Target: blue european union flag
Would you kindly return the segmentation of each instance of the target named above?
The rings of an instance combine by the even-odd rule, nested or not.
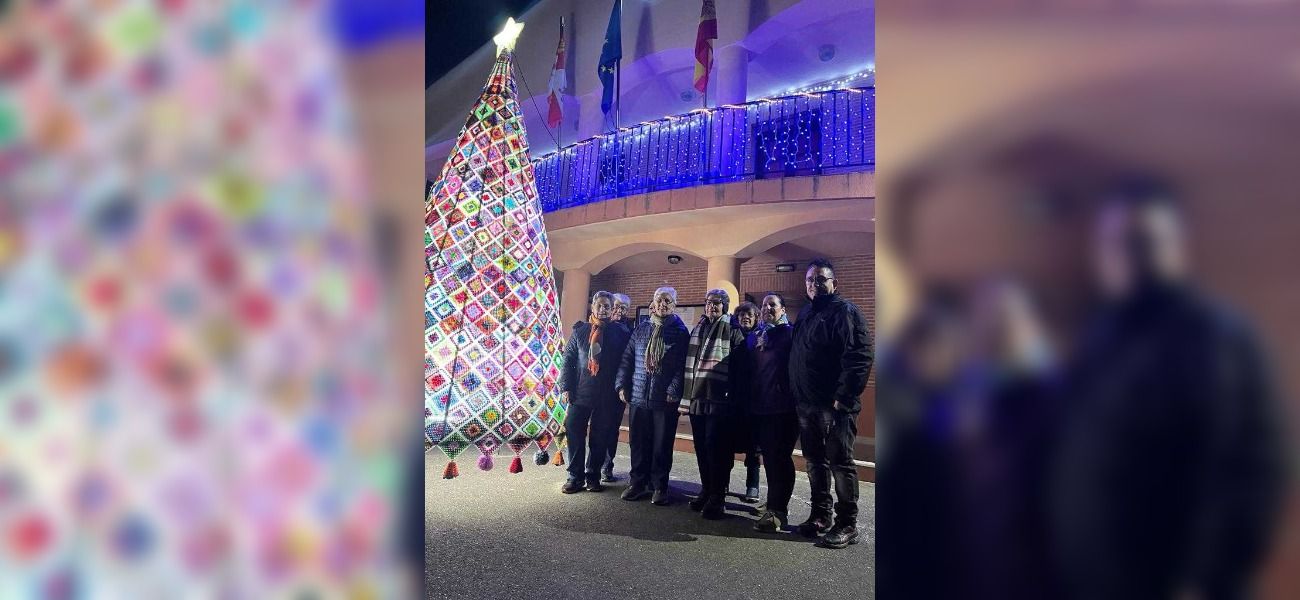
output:
[[[603,86],[603,92],[601,104],[602,112],[608,113],[613,105],[615,86],[615,72],[616,64],[622,59],[621,26],[621,0],[615,0],[604,41],[603,49],[599,59],[598,74]]]

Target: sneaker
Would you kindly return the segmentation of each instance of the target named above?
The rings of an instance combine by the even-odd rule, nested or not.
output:
[[[827,517],[818,515],[814,515],[809,517],[806,521],[799,525],[800,533],[807,537],[815,537],[820,536],[828,532],[832,526],[830,519]]]
[[[760,491],[758,487],[749,487],[746,491],[745,495],[741,497],[742,502],[752,504],[758,502]]]
[[[849,524],[836,526],[820,540],[819,545],[823,547],[835,549],[841,549],[853,544],[857,544],[859,540],[859,534],[855,525]]]
[[[600,492],[604,491],[604,487],[599,480],[593,479],[587,481],[586,485],[586,489],[591,492]]]
[[[718,520],[725,517],[725,503],[720,499],[716,499],[705,502],[701,510],[702,517],[709,520]]]
[[[638,501],[644,499],[652,493],[643,487],[635,486],[631,486],[624,491],[621,495],[621,499],[629,501]]]
[[[612,470],[606,470],[602,472],[601,481],[603,483],[613,483],[619,481],[619,478],[615,476]]]
[[[567,494],[572,494],[580,492],[584,489],[583,484],[579,481],[575,479],[570,479],[564,483],[561,488],[562,493]]]
[[[660,506],[666,506],[670,504],[668,491],[663,489],[659,489],[654,491],[651,503]]]
[[[706,498],[702,495],[701,495],[694,498],[687,503],[688,508],[693,511],[700,512],[703,508],[706,503]]]
[[[786,527],[787,523],[786,517],[769,511],[770,512],[764,512],[757,522],[753,526],[753,530],[765,533],[776,533],[781,531]]]

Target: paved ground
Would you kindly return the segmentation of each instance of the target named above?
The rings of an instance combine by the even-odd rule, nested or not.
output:
[[[451,480],[441,479],[446,460],[439,452],[429,453],[426,460],[426,598],[522,599],[636,598],[710,600],[787,598],[874,599],[874,486],[861,483],[859,524],[864,534],[861,543],[842,550],[822,549],[795,533],[768,535],[751,531],[756,509],[729,497],[727,519],[707,521],[687,508],[684,500],[699,489],[695,457],[688,453],[675,453],[673,473],[674,505],[662,507],[617,498],[625,487],[628,449],[621,443],[615,470],[622,480],[600,493],[560,494],[559,487],[566,477],[562,467],[534,465],[527,454],[523,473],[508,473],[508,460],[499,460],[491,472],[476,469],[476,456],[458,460],[461,476]],[[804,521],[809,511],[807,478],[800,472],[791,506],[791,522]],[[744,467],[738,463],[733,472],[732,491],[743,490]]]

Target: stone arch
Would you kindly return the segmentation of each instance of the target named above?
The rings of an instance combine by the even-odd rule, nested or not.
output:
[[[592,258],[579,268],[593,275],[599,273],[608,267],[622,260],[645,252],[660,251],[672,251],[697,257],[703,259],[707,258],[700,254],[673,244],[654,242],[639,242],[620,245],[605,251]]]
[[[866,232],[870,233],[874,232],[874,224],[866,219],[842,219],[836,220],[818,221],[803,223],[780,229],[761,238],[739,250],[735,255],[739,258],[746,259],[756,256],[781,244],[812,235],[825,233]]]

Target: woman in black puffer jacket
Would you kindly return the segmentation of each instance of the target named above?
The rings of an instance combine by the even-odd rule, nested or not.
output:
[[[685,325],[673,311],[676,305],[676,291],[668,286],[656,290],[651,305],[651,318],[638,324],[624,352],[616,380],[620,400],[629,405],[629,439],[631,450],[630,485],[621,497],[626,500],[641,500],[654,490],[654,504],[663,505],[668,503],[668,480],[672,462],[673,442],[678,422],[689,334]]]

